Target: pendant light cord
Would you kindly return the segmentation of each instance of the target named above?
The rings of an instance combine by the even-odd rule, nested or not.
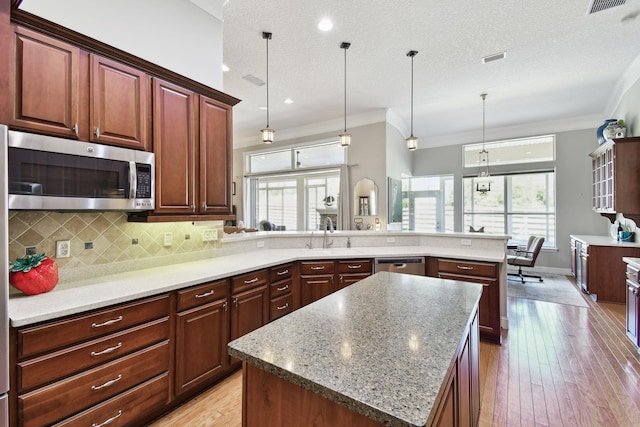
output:
[[[269,38],[271,37],[267,37],[266,40],[266,92],[267,120],[266,128],[269,128]]]
[[[348,47],[344,49],[344,131],[346,134],[347,130],[347,118],[346,114],[347,92],[347,51]]]
[[[413,120],[414,112],[413,107],[414,109],[414,55],[412,55],[411,58],[411,137],[413,137]]]

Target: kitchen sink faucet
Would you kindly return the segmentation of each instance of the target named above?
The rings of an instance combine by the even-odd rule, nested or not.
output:
[[[333,243],[333,241],[327,242],[327,221],[329,225],[329,230],[332,234],[334,232],[334,228],[333,223],[330,217],[329,216],[325,216],[323,220],[321,222],[322,229],[324,230],[323,243],[323,248],[329,248]]]

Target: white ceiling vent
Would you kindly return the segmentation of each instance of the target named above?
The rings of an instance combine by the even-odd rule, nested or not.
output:
[[[257,86],[261,86],[265,85],[265,82],[259,78],[249,74],[242,77],[242,79],[243,79]]]
[[[483,57],[482,60],[482,61],[484,64],[495,61],[503,59],[506,57],[506,52],[503,52],[499,53]]]
[[[589,6],[587,15],[588,15],[605,10],[611,8],[625,4],[627,0],[591,0]]]

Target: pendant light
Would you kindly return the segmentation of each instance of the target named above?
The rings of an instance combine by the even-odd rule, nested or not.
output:
[[[275,131],[269,127],[269,121],[269,41],[272,37],[272,33],[268,32],[263,32],[262,36],[266,41],[266,120],[266,127],[260,130],[262,137],[262,141],[266,144],[271,144],[274,139],[274,135]]]
[[[347,118],[346,109],[346,88],[347,72],[346,57],[347,49],[349,49],[351,43],[347,42],[341,42],[340,48],[344,50],[344,133],[339,134],[340,142],[341,147],[348,147],[351,142],[351,135],[347,133],[346,116]]]
[[[414,102],[413,98],[414,94],[414,58],[418,53],[418,51],[412,50],[407,53],[407,56],[411,57],[411,123],[410,130],[411,134],[409,138],[406,139],[407,147],[409,151],[413,151],[417,149],[418,138],[413,136],[413,108]]]
[[[482,149],[479,153],[479,170],[478,177],[476,180],[476,190],[482,194],[486,194],[490,190],[491,182],[489,171],[489,152],[485,148],[485,103],[487,95],[488,94],[484,93],[480,95],[483,103],[482,142]]]

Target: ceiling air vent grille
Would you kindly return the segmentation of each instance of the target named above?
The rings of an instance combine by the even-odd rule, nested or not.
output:
[[[265,85],[265,82],[259,78],[250,74],[244,76],[241,78],[257,86],[261,86]]]
[[[588,14],[592,14],[598,12],[611,8],[625,4],[627,0],[591,0],[589,7]]]

